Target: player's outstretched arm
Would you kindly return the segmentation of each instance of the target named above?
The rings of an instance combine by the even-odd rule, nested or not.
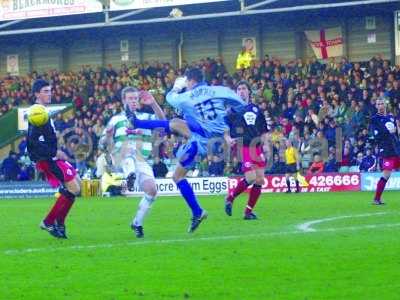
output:
[[[174,85],[171,91],[167,94],[166,99],[167,102],[173,107],[177,109],[181,109],[181,106],[184,102],[189,100],[188,98],[188,94],[186,93],[179,94],[183,89],[187,87],[187,78],[185,77],[178,77],[175,81]]]
[[[220,93],[219,98],[223,98],[225,102],[225,105],[228,105],[236,109],[237,109],[246,105],[246,104],[234,91],[229,88],[225,87],[218,87],[220,88],[219,95]]]
[[[166,117],[164,112],[157,102],[154,97],[150,92],[146,91],[141,91],[140,94],[140,100],[142,104],[149,106],[152,108],[158,120],[166,120]]]

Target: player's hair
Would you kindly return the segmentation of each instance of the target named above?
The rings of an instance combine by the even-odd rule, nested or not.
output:
[[[386,105],[386,99],[383,97],[379,97],[375,100],[378,101],[383,101]]]
[[[193,80],[199,83],[203,81],[204,81],[204,77],[202,72],[199,68],[193,67],[191,68],[190,68],[185,72],[185,76],[186,76],[188,80]]]
[[[40,78],[34,81],[32,88],[32,92],[33,94],[38,93],[40,93],[41,89],[46,86],[50,86],[50,83],[47,81],[43,79]]]
[[[121,92],[121,99],[123,102],[125,98],[127,93],[135,93],[140,91],[137,88],[128,86],[124,88],[123,88]]]
[[[251,88],[249,83],[247,82],[249,81],[244,80],[240,80],[236,85],[235,89],[236,87],[236,91],[237,89],[240,85],[245,85],[250,92],[251,90]]]

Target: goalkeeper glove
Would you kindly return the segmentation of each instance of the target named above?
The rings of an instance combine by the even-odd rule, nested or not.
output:
[[[179,77],[176,79],[172,90],[175,92],[179,93],[180,92],[185,88],[187,87],[187,77],[185,76],[183,77]]]

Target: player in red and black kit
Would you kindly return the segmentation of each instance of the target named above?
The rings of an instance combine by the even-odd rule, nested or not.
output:
[[[67,238],[65,227],[65,220],[74,202],[75,198],[80,192],[80,180],[75,170],[70,163],[66,161],[67,157],[65,153],[57,149],[57,136],[51,119],[44,125],[39,127],[29,124],[28,130],[27,149],[31,160],[35,162],[37,170],[44,173],[45,177],[52,187],[59,187],[59,195],[54,205],[44,220],[40,223],[40,228],[47,231],[53,236],[57,238]],[[46,80],[38,79],[33,83],[32,91],[36,98],[36,103],[44,106],[51,103],[51,86]]]
[[[373,204],[379,205],[384,204],[381,198],[382,194],[393,170],[400,169],[400,147],[396,121],[393,115],[387,114],[386,110],[385,99],[378,99],[376,102],[377,113],[371,118],[370,125],[370,131],[372,132],[375,143],[379,148],[379,154],[383,161],[382,167],[383,171],[382,177],[380,179],[377,184],[376,192]]]
[[[245,175],[239,182],[236,188],[225,198],[225,211],[228,216],[232,216],[232,206],[235,198],[240,194],[247,189],[248,186],[253,185],[251,189],[247,205],[245,211],[244,220],[250,220],[257,219],[253,211],[261,193],[261,188],[264,183],[264,172],[266,163],[262,148],[263,143],[266,141],[267,126],[265,118],[261,110],[254,104],[250,101],[250,85],[245,81],[240,81],[237,85],[237,94],[248,104],[239,111],[233,112],[227,115],[226,122],[229,126],[229,130],[225,132],[225,139],[228,145],[233,146],[240,139],[243,144],[239,145],[242,156],[242,169]]]

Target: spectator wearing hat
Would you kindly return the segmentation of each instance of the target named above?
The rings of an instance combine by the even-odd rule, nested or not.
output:
[[[10,151],[8,157],[3,160],[1,167],[1,172],[4,176],[4,180],[7,181],[13,181],[17,180],[18,175],[20,171],[20,169],[17,158],[17,154],[13,151]]]

